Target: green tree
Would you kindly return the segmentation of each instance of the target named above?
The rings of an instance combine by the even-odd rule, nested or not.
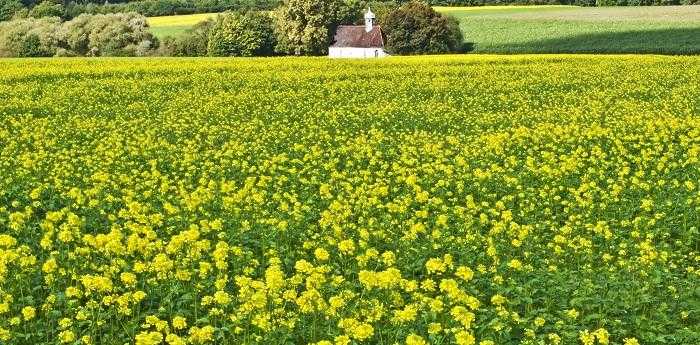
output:
[[[87,15],[83,14],[70,21],[63,24],[61,40],[66,47],[77,55],[88,56],[135,56],[149,55],[152,49],[157,46],[157,41],[148,30],[148,25],[144,16],[133,12],[131,13]]]
[[[198,23],[181,35],[177,35],[176,37],[167,37],[162,40],[159,48],[158,55],[167,56],[206,56],[208,50],[209,34],[211,30],[216,22],[212,18]]]
[[[55,54],[60,43],[58,36],[61,24],[59,18],[51,17],[37,19],[31,18],[0,22],[0,57],[23,57],[38,56],[43,57],[56,55]]]
[[[455,52],[460,51],[463,46],[463,37],[457,20],[437,12],[430,6],[423,2],[417,1],[411,1],[393,11],[384,19],[382,28],[387,37],[386,48],[389,53],[398,55],[413,54],[433,54]]]
[[[34,18],[51,17],[61,17],[64,13],[64,9],[63,5],[49,0],[45,0],[40,3],[31,9],[29,16]]]
[[[326,54],[331,43],[337,26],[344,23],[353,23],[362,16],[362,10],[365,2],[360,0],[286,0],[275,12],[275,30],[278,43],[276,50],[282,53],[298,55],[321,55]]]
[[[216,22],[209,32],[208,43],[208,55],[213,56],[269,56],[274,53],[275,39],[272,18],[264,12],[250,11],[244,14],[236,13],[226,13],[218,16]]]
[[[12,18],[15,13],[23,8],[22,3],[18,0],[0,0],[0,21],[8,20]]]

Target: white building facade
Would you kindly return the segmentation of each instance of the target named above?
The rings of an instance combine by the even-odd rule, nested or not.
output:
[[[384,49],[384,43],[383,34],[380,26],[374,25],[375,15],[369,9],[365,16],[365,26],[339,26],[336,32],[333,45],[329,49],[329,57],[334,58],[379,58],[388,56]]]
[[[385,52],[383,48],[367,48],[345,47],[329,47],[329,57],[334,58],[378,58],[388,56]]]

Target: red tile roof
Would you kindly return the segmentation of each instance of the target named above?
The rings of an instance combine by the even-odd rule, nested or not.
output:
[[[375,25],[370,32],[366,32],[365,26],[338,26],[332,47],[344,47],[367,48],[384,48],[384,40],[382,34],[381,27]]]

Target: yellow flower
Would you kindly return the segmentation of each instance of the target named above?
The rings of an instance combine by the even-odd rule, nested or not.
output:
[[[390,251],[385,251],[387,252],[382,253],[381,258],[382,256],[382,261],[383,261],[385,265],[390,266],[394,264],[395,263],[395,259],[396,257],[394,253]]]
[[[426,262],[425,266],[429,274],[436,273],[440,273],[445,272],[446,268],[446,266],[440,258],[431,258]]]
[[[520,260],[516,259],[512,259],[508,264],[509,267],[516,270],[521,270],[522,268],[522,264]]]
[[[353,253],[355,249],[355,246],[353,241],[348,239],[349,240],[344,240],[338,243],[338,248],[341,253],[348,255]]]
[[[583,345],[594,345],[595,341],[595,335],[590,333],[588,330],[584,330],[579,332],[579,338],[581,341]]]
[[[464,330],[461,330],[455,334],[455,343],[458,345],[474,345],[476,342],[474,337],[471,333]]]
[[[176,334],[170,333],[165,338],[166,343],[169,345],[186,345],[186,341],[182,338]]]
[[[141,332],[135,336],[135,345],[156,345],[161,343],[163,339],[163,335],[158,332]]]
[[[344,319],[339,322],[339,327],[345,330],[350,337],[359,341],[362,341],[371,337],[374,335],[374,328],[370,324],[366,323],[360,322],[354,319]]]
[[[187,324],[186,319],[183,317],[179,316],[175,316],[172,320],[172,327],[177,330],[181,330],[185,328],[186,328]]]
[[[226,305],[230,303],[231,302],[231,298],[229,294],[224,291],[216,291],[214,294],[214,300],[220,305]]]
[[[394,268],[390,268],[384,271],[376,272],[361,270],[359,273],[359,280],[362,285],[369,289],[377,287],[378,288],[386,289],[390,288],[399,284],[401,279],[401,273],[398,269]]]
[[[322,248],[316,248],[314,252],[315,257],[320,261],[325,261],[329,259],[329,253],[325,250]]]
[[[54,272],[58,266],[55,259],[53,258],[49,258],[42,266],[42,271],[48,274]]]
[[[471,327],[471,323],[474,321],[475,317],[473,313],[468,311],[465,307],[459,306],[455,306],[457,307],[452,308],[450,313],[455,320],[461,323],[465,329],[469,329]]]
[[[636,338],[625,338],[623,344],[624,345],[640,345],[640,344]]]
[[[414,321],[417,315],[418,309],[415,305],[409,305],[402,309],[403,310],[398,310],[394,311],[394,316],[392,320],[395,323],[404,323]]]
[[[70,327],[72,324],[72,319],[68,318],[62,318],[58,323],[61,329],[65,329]]]
[[[106,292],[111,292],[113,287],[111,279],[107,277],[92,275],[85,275],[81,277],[81,281],[87,291]]]
[[[120,274],[120,278],[123,283],[127,286],[131,287],[135,286],[136,280],[136,275],[130,272],[124,272]]]
[[[189,338],[190,342],[197,344],[202,344],[213,340],[214,333],[215,329],[211,326],[205,326],[201,328],[197,327],[191,327],[189,331]]]
[[[464,266],[459,266],[456,271],[456,276],[462,279],[467,282],[471,280],[474,276],[474,272],[468,267]]]
[[[427,343],[421,336],[411,333],[406,339],[406,345],[427,345]]]
[[[594,332],[594,334],[598,340],[599,344],[604,345],[610,344],[609,343],[609,334],[606,329],[600,328]]]
[[[492,296],[491,301],[492,304],[497,305],[501,305],[507,302],[506,298],[499,294],[495,294],[497,295]]]
[[[337,345],[348,345],[351,343],[351,339],[346,335],[341,335],[334,338],[334,344]]]
[[[534,324],[538,327],[540,327],[544,325],[546,321],[545,319],[541,317],[537,317],[536,319],[535,317]]]
[[[428,326],[428,333],[432,335],[440,333],[442,330],[442,325],[439,323],[430,323]]]
[[[554,333],[550,333],[546,336],[553,345],[557,345],[561,343],[561,337],[558,335]]]
[[[72,331],[68,330],[66,330],[59,333],[59,338],[62,344],[63,343],[72,343],[74,340],[75,342],[75,335]]]
[[[356,327],[353,328],[352,333],[352,337],[360,341],[362,341],[369,338],[369,337],[373,336],[374,332],[374,328],[369,324],[365,323],[362,323]]]
[[[21,312],[25,321],[33,319],[35,316],[36,315],[35,308],[30,306],[27,306],[23,308]]]
[[[0,327],[0,340],[5,341],[6,341],[10,340],[11,336],[11,335],[10,331],[4,328]]]

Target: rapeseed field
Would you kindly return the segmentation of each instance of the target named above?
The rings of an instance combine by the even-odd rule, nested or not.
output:
[[[380,61],[333,61],[321,58],[240,59],[72,59],[0,60],[0,344],[314,344],[607,345],[700,344],[700,57],[619,56],[472,56],[390,58]]]

